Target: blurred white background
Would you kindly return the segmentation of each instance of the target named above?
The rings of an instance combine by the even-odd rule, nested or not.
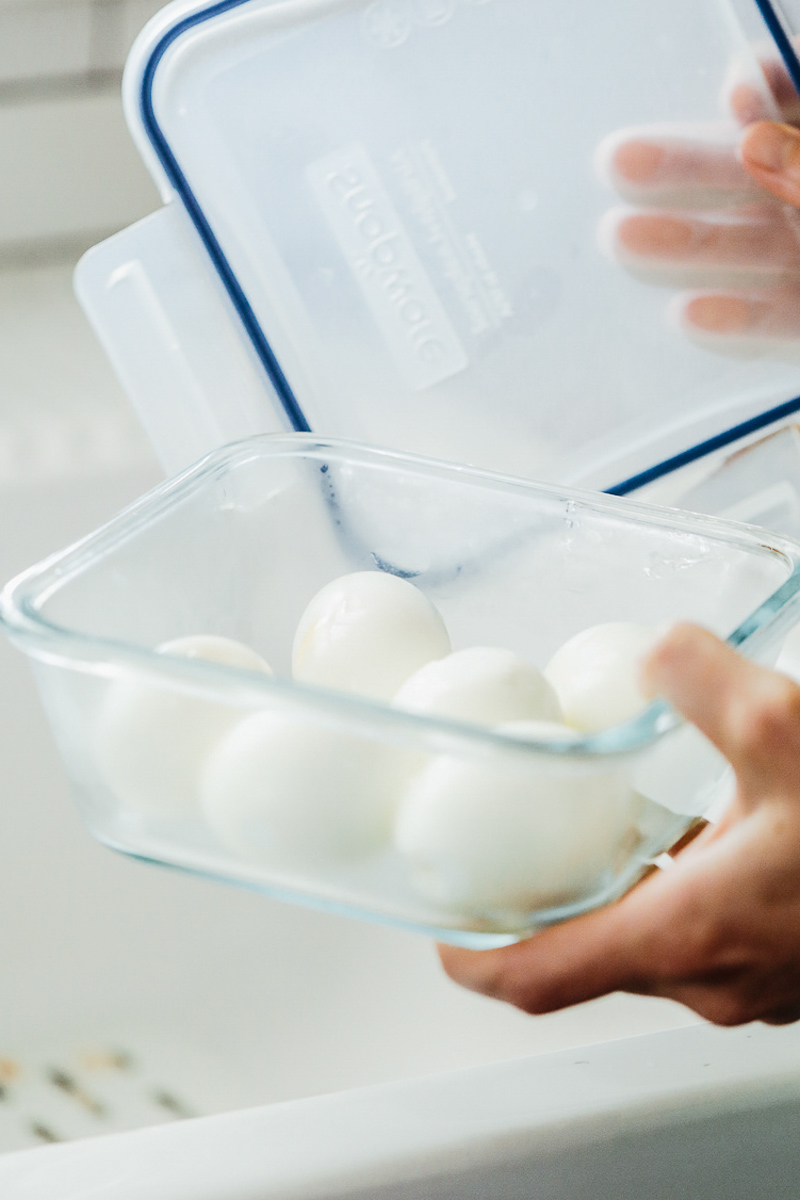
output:
[[[120,97],[121,73],[128,50],[139,29],[159,6],[156,0],[61,0],[60,4],[27,0],[0,0],[0,485],[109,470],[155,470],[150,451],[72,295],[71,271],[80,254],[95,242],[156,208],[159,198],[127,134]]]
[[[35,0],[0,0],[0,161],[3,165],[0,195],[0,261],[25,262],[85,248],[102,235],[124,226],[158,206],[157,195],[126,133],[119,98],[121,72],[132,40],[149,17],[160,7],[156,0],[61,0],[60,4]]]
[[[537,1021],[453,988],[440,974],[432,948],[421,938],[278,905],[266,899],[129,862],[96,845],[80,826],[23,657],[0,638],[0,1150],[145,1122],[158,1116],[140,1095],[149,1077],[175,1087],[193,1112],[271,1101],[691,1023],[689,1013],[663,1002],[617,997]],[[0,581],[95,526],[159,478],[156,462],[71,292],[72,267],[85,248],[158,207],[159,200],[126,132],[119,95],[122,66],[133,38],[158,5],[156,0],[0,0]],[[127,1100],[119,1080],[99,1109],[64,1083],[97,1057],[97,1045],[139,1061]],[[82,1086],[103,1093],[102,1079],[88,1074]]]

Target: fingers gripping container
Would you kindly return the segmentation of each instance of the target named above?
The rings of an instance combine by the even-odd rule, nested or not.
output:
[[[590,736],[522,735],[420,715],[290,680],[291,634],[315,590],[346,572],[374,570],[411,580],[443,613],[455,649],[501,644],[541,667],[564,639],[597,622],[698,620],[758,660],[772,662],[797,612],[800,511],[796,413],[800,408],[800,358],[792,338],[689,337],[672,292],[732,272],[738,289],[753,266],[749,238],[759,221],[787,246],[799,245],[791,216],[755,195],[734,154],[743,118],[789,115],[800,75],[786,14],[763,0],[620,0],[559,6],[520,0],[225,0],[214,5],[170,5],[140,35],[123,86],[130,129],[163,194],[164,208],[92,250],[77,268],[77,291],[169,473],[188,469],[88,539],[8,586],[1,611],[7,631],[29,654],[86,822],[98,837],[126,853],[282,895],[403,924],[471,945],[498,944],[613,899],[639,879],[656,856],[731,793],[724,762],[659,702],[629,722]],[[209,797],[227,777],[217,745],[255,732],[277,749],[256,780],[259,802],[232,825]],[[157,652],[163,643],[198,634],[236,638],[266,658],[276,675]],[[423,766],[450,780],[451,814],[417,843],[409,832],[407,791]],[[620,254],[619,223],[633,215],[691,232],[683,259]],[[762,521],[774,534],[574,489],[576,484],[624,494],[646,486],[674,506]],[[637,192],[619,180],[617,148],[633,141],[657,156],[656,180]],[[748,252],[732,263],[708,254],[734,228]],[[122,748],[113,733],[119,713],[145,713]],[[780,272],[757,279],[760,287],[795,287]]]

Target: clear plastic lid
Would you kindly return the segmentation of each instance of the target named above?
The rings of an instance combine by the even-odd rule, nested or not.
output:
[[[790,73],[800,76],[784,18],[765,0],[575,0],[567,5],[517,0],[226,0],[209,7],[170,6],[144,31],[131,54],[125,86],[131,128],[173,211],[183,205],[187,253],[164,271],[140,235],[138,269],[159,283],[136,294],[157,306],[163,338],[173,393],[186,384],[187,425],[208,423],[196,446],[159,428],[168,401],[142,383],[148,353],[128,307],[113,320],[115,288],[134,254],[124,234],[92,252],[79,271],[79,291],[170,466],[243,433],[290,426],[542,478],[574,479],[620,490],[800,407],[800,331],[760,321],[713,329],[713,298],[734,299],[753,315],[796,287],[800,312],[800,241],[794,216],[757,189],[736,159],[741,126],[752,118],[800,113]]]

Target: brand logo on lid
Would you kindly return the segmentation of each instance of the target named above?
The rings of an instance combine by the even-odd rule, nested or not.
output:
[[[364,148],[356,144],[308,166],[307,175],[331,229],[359,285],[385,343],[411,386],[421,391],[465,369],[468,359],[437,293]]]

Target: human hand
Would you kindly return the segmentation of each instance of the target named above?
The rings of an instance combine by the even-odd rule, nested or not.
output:
[[[777,1025],[800,1019],[800,688],[786,678],[753,664],[708,633],[690,625],[676,627],[653,651],[643,669],[648,692],[664,696],[717,746],[735,768],[737,797],[720,825],[709,829],[675,858],[673,868],[652,875],[615,905],[542,931],[526,941],[501,949],[476,952],[448,946],[438,948],[444,969],[457,983],[539,1015],[619,990],[674,999],[719,1025],[733,1025],[758,1020]]]
[[[633,207],[608,213],[603,236],[613,255],[630,270],[654,283],[698,289],[678,295],[673,310],[684,332],[723,348],[730,345],[800,342],[800,219],[794,209],[800,206],[800,134],[793,124],[800,121],[800,102],[784,68],[774,61],[761,64],[776,102],[771,108],[752,86],[742,83],[729,89],[728,106],[739,124],[746,127],[739,146],[715,132],[706,136],[701,128],[681,136],[643,130],[611,139],[604,149],[605,173]],[[764,119],[779,111],[781,124]]]

